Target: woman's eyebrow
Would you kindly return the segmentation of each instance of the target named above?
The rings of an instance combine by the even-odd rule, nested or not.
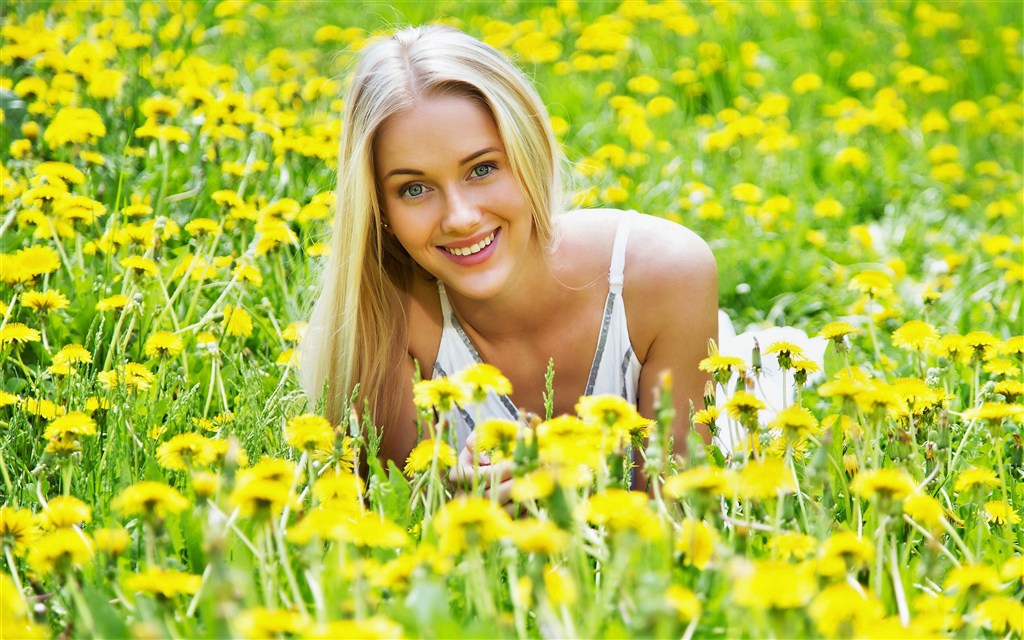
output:
[[[383,177],[383,182],[395,175],[414,175],[419,176],[426,175],[423,171],[415,169],[403,168],[397,168],[390,171]],[[459,165],[464,165],[481,156],[491,152],[500,151],[500,148],[491,146],[474,152],[459,161]]]
[[[460,161],[459,164],[462,165],[466,164],[478,157],[494,151],[500,151],[499,147],[495,147],[491,146],[475,152],[469,155]]]
[[[423,171],[415,169],[402,168],[398,168],[389,172],[384,176],[383,181],[387,180],[391,177],[395,175],[416,175],[421,176],[426,174]]]

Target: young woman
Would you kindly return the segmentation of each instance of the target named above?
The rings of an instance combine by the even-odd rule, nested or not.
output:
[[[423,377],[452,374],[475,361],[496,365],[511,382],[513,393],[452,416],[461,449],[469,438],[475,417],[515,417],[520,410],[543,414],[544,375],[550,357],[554,359],[554,413],[572,413],[581,394],[617,394],[635,403],[642,414],[652,416],[656,384],[664,371],[671,371],[678,418],[673,426],[677,450],[685,446],[690,402],[700,409],[707,376],[697,370],[710,338],[717,336],[717,276],[715,262],[706,244],[685,228],[659,218],[614,210],[564,211],[560,173],[563,158],[542,102],[526,77],[496,50],[455,29],[432,26],[404,29],[365,48],[347,96],[340,154],[336,223],[322,290],[304,344],[303,364],[307,389],[314,400],[326,389],[327,417],[335,423],[355,384],[383,429],[381,455],[401,465],[417,440],[411,382],[417,365]]]

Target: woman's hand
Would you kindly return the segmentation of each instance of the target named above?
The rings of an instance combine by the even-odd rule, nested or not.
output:
[[[449,472],[449,480],[458,488],[457,495],[464,495],[470,492],[473,487],[482,487],[484,497],[493,498],[512,516],[518,511],[512,503],[511,493],[513,464],[510,460],[492,464],[490,458],[484,454],[475,451],[475,442],[476,432],[467,437],[466,445],[460,452],[456,463]]]

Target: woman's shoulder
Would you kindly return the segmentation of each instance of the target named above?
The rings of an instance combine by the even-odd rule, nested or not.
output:
[[[644,362],[654,341],[669,328],[679,325],[681,316],[701,317],[717,313],[717,267],[709,246],[698,234],[679,224],[653,215],[637,214],[611,209],[575,211],[565,215],[573,227],[590,227],[589,231],[575,231],[580,235],[589,236],[600,246],[605,243],[610,247],[617,227],[628,217],[630,228],[625,257],[623,293],[631,341],[639,359]]]
[[[586,247],[588,251],[600,253],[599,248],[605,244],[610,248],[619,225],[628,221],[630,233],[626,249],[626,274],[627,288],[635,289],[640,288],[652,293],[662,287],[677,286],[682,278],[704,281],[715,276],[715,261],[708,245],[699,235],[684,226],[657,216],[606,208],[572,210],[562,215],[560,225],[564,241],[570,242],[574,246]]]

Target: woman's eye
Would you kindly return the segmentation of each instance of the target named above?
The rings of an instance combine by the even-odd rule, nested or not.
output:
[[[494,170],[494,166],[489,164],[482,164],[473,168],[471,172],[472,176],[477,178],[484,177],[488,175]]]
[[[405,187],[401,190],[400,195],[413,198],[421,196],[425,191],[425,187],[421,184],[415,183]]]

